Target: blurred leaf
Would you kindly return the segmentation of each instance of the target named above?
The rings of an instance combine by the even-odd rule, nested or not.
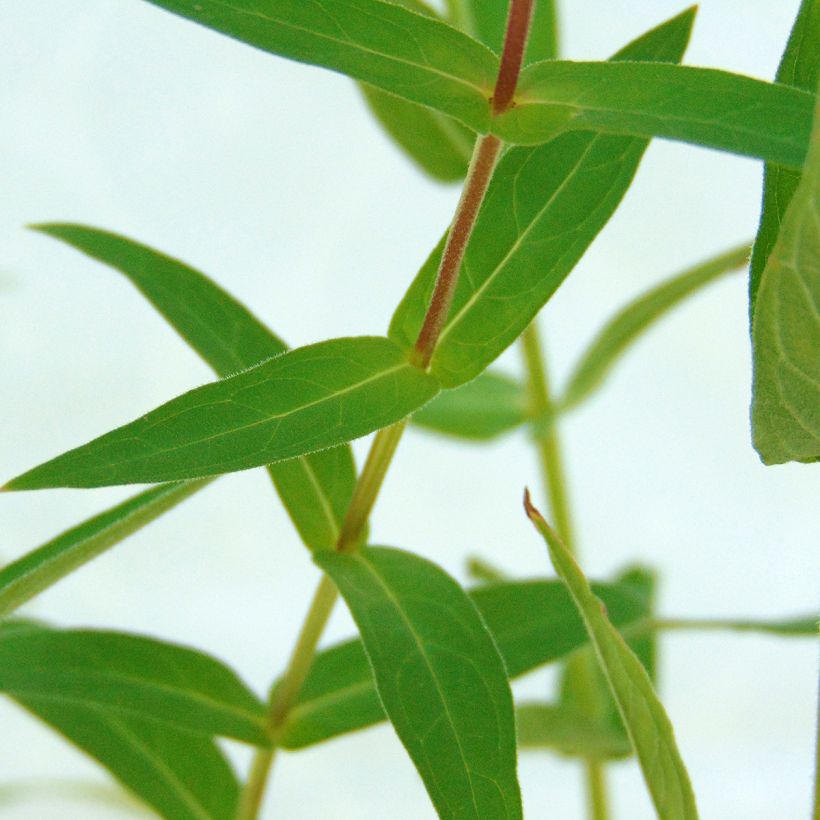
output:
[[[188,648],[134,635],[90,630],[57,630],[31,624],[22,625],[11,623],[0,624],[0,691],[26,704],[44,701],[53,708],[48,719],[59,714],[62,708],[93,707],[114,715],[158,721],[198,734],[224,736],[259,745],[268,744],[265,707],[231,670],[214,658]]]
[[[516,749],[513,704],[503,662],[478,612],[460,586],[435,565],[410,553],[392,549],[368,547],[354,554],[318,553],[314,559],[335,580],[360,630],[383,706],[422,778],[440,817],[454,818],[523,817],[516,773]]]
[[[521,425],[526,421],[527,399],[526,392],[520,384],[507,376],[487,371],[481,374],[474,380],[453,390],[442,392],[432,401],[412,416],[413,424],[444,434],[461,438],[477,440],[490,440]]]
[[[524,703],[516,708],[516,720],[519,749],[549,749],[569,756],[598,759],[620,758],[631,754],[631,745],[626,735],[605,725],[600,724],[565,706],[539,703]]]
[[[648,142],[640,139],[571,132],[535,148],[508,149],[497,166],[466,253],[453,304],[431,363],[432,371],[445,387],[455,387],[474,378],[517,338],[574,267],[619,204],[633,178]],[[422,268],[394,314],[389,331],[390,338],[409,349],[416,341],[434,286],[443,243],[439,244]],[[686,46],[695,14],[689,10],[642,36],[616,55],[621,60],[680,59]]]
[[[362,83],[362,91],[371,111],[391,137],[420,168],[434,178],[444,182],[459,181],[465,176],[476,135],[456,120],[431,109],[384,92]]]
[[[212,738],[196,735],[173,726],[95,706],[86,706],[71,702],[56,702],[48,698],[17,698],[19,703],[105,767],[119,783],[163,817],[179,820],[233,820],[238,800],[239,787],[234,772]]]
[[[205,486],[209,480],[160,485],[150,489],[119,504],[67,531],[47,543],[0,569],[0,617],[5,616],[64,577],[143,527]]]
[[[573,370],[562,398],[559,403],[561,411],[572,408],[586,400],[603,382],[631,344],[646,330],[666,313],[686,298],[716,279],[747,264],[750,250],[748,244],[744,244],[685,271],[651,289],[617,313],[604,327],[588,347]]]
[[[563,584],[555,581],[498,582],[474,588],[467,593],[477,607],[499,650],[510,678],[517,677],[542,665],[560,659],[584,644],[587,639],[584,627]],[[385,715],[373,682],[373,675],[361,642],[356,639],[319,652],[284,727],[281,742],[284,747],[294,749],[305,747],[383,721]],[[631,584],[596,584],[594,588],[606,603],[612,620],[622,628],[634,627],[643,622],[648,614],[642,601]]]
[[[479,556],[469,556],[467,560],[466,571],[470,578],[480,583],[488,583],[503,582],[509,580],[509,576],[501,569]]]
[[[776,239],[788,205],[800,180],[800,173],[767,162],[764,171],[764,190],[761,220],[752,255],[750,271],[750,316],[754,315],[754,305],[762,272]],[[777,82],[812,92],[816,89],[820,78],[820,0],[803,0],[779,67],[776,77]]]
[[[490,117],[488,102],[498,65],[497,58],[485,47],[461,32],[433,18],[410,11],[399,5],[372,0],[278,0],[261,5],[253,0],[200,0],[196,4],[185,0],[148,0],[153,4],[270,53],[341,72],[403,98],[440,110],[478,131],[487,131]]]
[[[81,225],[47,224],[35,228],[118,270],[127,277],[220,377],[226,377],[286,351],[288,347],[244,306],[203,274],[178,261],[137,242],[109,232]],[[350,445],[341,445],[267,467],[278,492],[296,528],[306,545],[312,549],[333,548],[356,483],[355,467]]]
[[[640,660],[627,645],[607,616],[603,602],[598,598],[570,553],[527,498],[526,503],[527,514],[547,544],[551,561],[557,573],[565,583],[583,620],[591,642],[618,706],[625,726],[638,758],[657,813],[662,818],[696,819],[698,815],[694,795],[685,766],[678,751],[671,723]]]
[[[19,490],[62,486],[87,487],[184,479],[241,470],[301,455],[352,440],[404,418],[430,400],[439,390],[434,378],[407,363],[405,355],[392,341],[378,337],[355,337],[327,341],[290,351],[228,378],[188,391],[136,420],[25,473],[8,484],[6,489]]]
[[[805,616],[776,620],[746,619],[727,619],[723,618],[709,619],[659,619],[656,623],[656,628],[666,630],[725,631],[747,632],[788,637],[816,637],[818,633],[818,623],[820,623],[820,615],[815,614]]]
[[[805,159],[811,126],[813,94],[783,85],[774,84],[719,70],[662,64],[638,64],[627,62],[588,62],[544,61],[523,69],[516,92],[516,106],[493,121],[493,131],[507,141],[524,144],[539,144],[569,130],[586,130],[642,137],[661,137],[762,159],[800,170]]]
[[[752,323],[753,361],[752,433],[755,448],[766,465],[793,461],[817,461],[820,457],[820,105],[818,104],[811,149],[802,177],[787,209],[774,246],[761,276]]]

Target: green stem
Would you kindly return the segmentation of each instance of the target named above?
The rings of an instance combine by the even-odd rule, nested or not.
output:
[[[527,376],[528,395],[533,422],[532,428],[555,528],[567,547],[573,554],[577,554],[562,451],[550,388],[547,368],[536,320],[532,321],[522,335],[521,342]],[[594,675],[595,658],[587,654],[567,667],[578,698],[578,706],[584,713],[595,716],[599,706]],[[585,761],[585,774],[589,816],[593,820],[608,820],[609,815],[604,768],[600,760],[588,757]]]

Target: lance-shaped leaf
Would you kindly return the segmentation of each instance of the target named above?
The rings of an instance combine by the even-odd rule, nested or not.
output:
[[[621,758],[630,754],[632,748],[625,734],[610,726],[596,722],[583,714],[565,705],[542,703],[524,703],[516,708],[516,720],[519,748],[533,750],[546,749],[570,756],[597,759]]]
[[[476,440],[491,440],[523,424],[527,418],[527,395],[522,385],[509,377],[488,371],[479,375],[476,379],[458,388],[440,393],[437,397],[413,416],[413,424],[454,437]]]
[[[593,130],[606,133],[666,138],[762,159],[799,170],[805,159],[811,126],[813,94],[787,85],[774,84],[719,70],[654,63],[545,61],[523,69],[517,88],[515,107],[495,120],[492,130],[507,141],[528,144],[540,143],[566,130]]]
[[[98,707],[109,713],[161,722],[201,735],[220,735],[259,745],[268,744],[265,707],[231,670],[212,657],[188,648],[134,635],[90,630],[58,630],[37,626],[16,627],[0,624],[0,691],[22,701],[48,701],[57,711],[61,707]]]
[[[608,682],[640,764],[658,816],[678,820],[696,820],[698,815],[694,795],[685,766],[678,751],[671,723],[653,688],[649,677],[641,662],[627,645],[606,615],[603,603],[597,597],[569,551],[531,503],[528,494],[525,500],[527,514],[547,544],[553,567],[566,585],[583,620],[603,672]]]
[[[422,406],[439,391],[434,378],[409,364],[403,351],[388,339],[377,337],[356,337],[331,340],[290,351],[225,379],[187,392],[136,420],[25,473],[8,484],[6,489],[16,490],[52,487],[86,487],[179,480],[240,470],[302,455],[351,440],[398,421]]]
[[[119,504],[67,531],[47,543],[0,569],[0,618],[7,615],[38,594],[175,506],[206,485],[208,480],[160,485],[150,489]]]
[[[661,619],[654,623],[655,629],[698,631],[729,631],[789,637],[817,637],[820,624],[820,615],[814,614],[782,619],[729,619],[725,618],[707,619]]]
[[[584,645],[587,639],[584,627],[563,584],[555,581],[530,580],[517,582],[501,582],[475,588],[468,593],[493,637],[510,678],[517,677],[540,666],[557,660]],[[373,674],[361,641],[354,640],[324,650],[317,655],[294,708],[289,714],[280,737],[281,744],[287,748],[298,749],[381,722],[385,716],[373,679]],[[596,593],[606,602],[611,619],[622,628],[634,628],[646,620],[649,612],[630,584],[595,584]]]
[[[666,313],[686,298],[718,278],[745,265],[748,261],[750,249],[748,244],[744,244],[687,270],[651,289],[617,313],[604,327],[582,355],[569,378],[567,386],[559,403],[561,411],[577,406],[590,396],[603,382],[631,344],[646,330]]]
[[[445,387],[454,387],[475,377],[518,337],[570,272],[614,212],[632,180],[647,144],[646,140],[578,132],[562,136],[536,148],[509,149],[498,164],[469,243],[451,309],[431,362],[432,371]],[[443,242],[429,257],[395,312],[390,326],[389,337],[410,348],[416,341],[432,293]],[[616,55],[617,60],[681,59],[686,46],[695,14],[691,9],[639,38]]]
[[[220,377],[226,377],[286,351],[288,346],[242,304],[203,274],[179,261],[125,237],[87,226],[67,224],[35,225],[37,230],[62,241],[123,273]],[[355,467],[350,445],[342,445],[269,466],[268,470],[287,511],[305,544],[312,549],[333,548],[356,483]]]
[[[163,817],[179,820],[234,820],[240,789],[236,777],[224,755],[211,738],[195,735],[166,724],[113,712],[102,708],[55,702],[48,699],[17,699],[20,704],[106,768],[124,787]]]
[[[499,61],[485,46],[438,20],[381,0],[275,0],[261,4],[255,0],[148,0],[153,4],[270,53],[341,72],[408,100],[440,110],[478,131],[488,130],[490,115],[488,102]]]
[[[772,464],[790,461],[815,461],[820,459],[820,314],[820,104],[818,104],[811,150],[800,182],[792,197],[760,280],[752,322],[753,364],[752,430],[754,445],[764,463]]]
[[[776,75],[776,82],[813,92],[820,81],[820,2],[816,0],[803,0]],[[760,225],[753,250],[750,268],[750,318],[754,312],[754,305],[761,275],[774,244],[787,207],[800,179],[800,173],[767,162],[764,171],[764,191]]]
[[[522,817],[521,801],[516,772],[515,730],[512,698],[502,659],[476,608],[459,585],[435,565],[413,554],[397,550],[371,547],[354,554],[316,553],[315,559],[337,584],[359,628],[383,706],[423,780],[441,818]]]

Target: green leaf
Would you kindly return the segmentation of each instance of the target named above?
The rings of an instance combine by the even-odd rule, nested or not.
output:
[[[116,715],[156,721],[201,735],[220,735],[259,745],[268,744],[265,707],[231,670],[213,658],[188,648],[134,635],[90,630],[57,630],[35,625],[19,625],[0,624],[0,691],[20,701],[46,701],[59,711],[62,707],[95,707]]]
[[[573,370],[563,395],[559,402],[560,410],[573,408],[588,398],[603,382],[631,344],[646,330],[666,313],[686,298],[716,279],[747,264],[750,249],[748,244],[744,244],[687,270],[651,289],[617,313],[604,327],[588,347]]]
[[[800,173],[767,162],[764,171],[764,190],[761,220],[752,255],[750,270],[750,316],[754,315],[754,306],[761,275],[774,244],[787,207],[799,183]],[[812,92],[816,89],[820,78],[820,0],[803,0],[779,67],[776,77],[777,82]]]
[[[454,300],[431,363],[433,373],[445,387],[454,387],[475,377],[518,337],[574,267],[611,215],[631,183],[647,143],[644,139],[570,132],[536,148],[515,148],[507,151],[498,164],[466,252]],[[393,316],[388,336],[409,349],[415,343],[434,287],[443,241],[423,266]],[[689,10],[643,36],[617,54],[616,59],[681,59],[695,15]]]
[[[340,72],[408,100],[431,107],[451,116],[477,131],[488,130],[490,115],[488,100],[492,90],[499,61],[486,47],[444,23],[394,4],[375,0],[277,0],[261,4],[255,0],[148,0],[153,4],[270,53]]]
[[[493,131],[507,141],[525,144],[541,143],[567,130],[592,130],[606,133],[647,137],[662,137],[762,159],[799,170],[803,165],[808,145],[814,97],[812,93],[719,70],[662,64],[637,64],[626,62],[587,62],[544,61],[523,70],[516,90],[516,106],[493,121]]]
[[[315,560],[338,585],[360,630],[384,708],[424,782],[441,818],[523,817],[516,773],[515,729],[512,698],[501,658],[478,612],[460,586],[435,565],[415,555],[398,550],[369,547],[354,554],[316,553]]]
[[[773,464],[791,461],[815,461],[820,459],[820,306],[820,104],[818,104],[810,153],[800,182],[787,209],[774,246],[761,276],[752,323],[753,360],[752,433],[755,447],[764,463]]]
[[[476,379],[453,390],[442,392],[431,402],[415,414],[412,419],[414,424],[446,435],[475,440],[490,440],[523,424],[527,418],[527,398],[525,389],[516,381],[506,376],[488,371],[479,375]]]
[[[621,758],[630,754],[631,746],[627,737],[612,727],[598,723],[567,706],[542,703],[524,703],[516,708],[516,720],[519,748],[532,750],[547,749],[569,756],[597,759]]]
[[[474,588],[467,593],[477,607],[501,654],[509,677],[515,678],[544,664],[558,660],[583,645],[587,639],[584,627],[563,584],[559,582],[534,580],[521,582],[499,582]],[[299,749],[380,722],[386,717],[373,682],[373,675],[362,643],[356,639],[325,650],[317,655],[294,708],[289,714],[279,741],[285,748]],[[612,620],[623,628],[638,626],[648,615],[644,601],[636,595],[633,585],[621,584],[595,584],[596,593],[605,601]]]
[[[136,420],[56,458],[11,481],[5,489],[16,490],[55,487],[89,487],[131,483],[146,483],[192,478],[241,470],[301,455],[352,440],[404,418],[439,392],[434,378],[409,364],[403,351],[387,339],[376,337],[354,337],[327,341],[290,351],[228,378],[187,392]]]
[[[150,489],[119,504],[67,531],[47,543],[0,569],[0,618],[7,615],[84,564],[90,561],[207,485],[207,480],[162,485]]]
[[[663,820],[697,820],[697,812],[694,795],[685,766],[678,751],[671,723],[653,688],[649,677],[641,662],[627,645],[607,616],[603,603],[595,594],[580,568],[562,542],[527,499],[525,503],[528,515],[547,544],[553,567],[566,585],[583,620],[599,661],[620,711],[625,726],[638,758],[657,813]]]
[[[441,113],[382,91],[362,83],[362,92],[371,111],[391,137],[420,168],[434,178],[444,182],[459,181],[465,176],[476,134],[457,121]]]
[[[125,237],[87,226],[67,224],[34,225],[36,230],[63,241],[80,251],[124,274],[220,377],[226,377],[287,350],[287,346],[245,307],[206,276],[181,262]],[[350,445],[342,445],[267,467],[276,488],[296,528],[306,545],[311,549],[330,548],[335,544],[356,482],[355,466]]]
[[[222,753],[211,738],[198,736],[166,724],[113,712],[103,708],[56,702],[48,699],[18,699],[19,703],[105,767],[123,786],[162,816],[176,820],[233,820],[238,802],[239,788],[235,775]]]
[[[816,637],[818,633],[818,625],[820,617],[816,614],[777,620],[743,619],[661,619],[655,623],[655,628],[667,630],[726,631],[747,632],[788,637]]]

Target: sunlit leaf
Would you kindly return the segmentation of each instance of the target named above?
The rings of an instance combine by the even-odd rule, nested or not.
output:
[[[226,377],[287,350],[286,345],[243,305],[206,276],[181,262],[125,237],[87,226],[67,224],[35,225],[37,230],[64,242],[123,273],[220,377]],[[341,445],[267,467],[272,479],[295,526],[306,545],[313,549],[333,547],[355,486],[356,473],[350,445]]]
[[[453,304],[431,362],[432,371],[445,387],[454,387],[475,377],[515,340],[568,275],[615,210],[631,182],[647,144],[646,140],[578,132],[564,135],[536,148],[517,148],[507,151],[498,164],[467,250]],[[441,242],[422,268],[394,314],[389,336],[408,348],[414,344],[431,297],[442,247]],[[679,60],[684,52],[695,14],[689,10],[639,38],[616,55],[616,59],[630,60],[653,59]]]
[[[791,461],[815,461],[820,459],[820,303],[820,104],[818,106],[811,150],[800,182],[785,213],[778,235],[760,279],[752,321],[753,365],[752,430],[754,445],[764,463],[773,464]]]
[[[719,277],[746,265],[750,250],[748,244],[744,244],[685,271],[653,288],[618,312],[602,329],[580,358],[568,380],[568,384],[559,403],[561,411],[577,406],[591,395],[603,382],[631,344],[646,330],[666,313],[682,301]]]
[[[143,492],[70,529],[38,548],[0,569],[0,617],[7,615],[38,594],[178,504],[206,485],[208,480],[161,485]]]
[[[384,708],[422,778],[441,818],[522,817],[521,801],[516,772],[516,751],[513,703],[502,659],[476,608],[458,584],[436,566],[417,556],[399,550],[368,547],[354,554],[316,553],[315,561],[335,580],[358,626]]]
[[[516,105],[493,122],[493,132],[513,143],[538,144],[568,130],[593,130],[606,133],[647,137],[662,137],[762,159],[799,170],[803,164],[808,146],[814,94],[784,85],[774,84],[719,70],[654,63],[545,61],[523,69],[517,88]]]
[[[301,455],[352,440],[401,419],[422,406],[439,391],[434,378],[409,364],[402,350],[389,340],[377,336],[336,339],[289,351],[228,378],[188,391],[136,420],[25,473],[8,484],[7,489],[18,490],[62,486],[85,487],[178,480],[241,470]]]
[[[94,707],[123,717],[154,720],[201,735],[219,735],[261,745],[268,744],[265,707],[232,671],[215,659],[192,649],[147,638],[113,632],[85,630],[57,630],[35,625],[18,626],[12,623],[0,625],[0,692],[24,702],[45,701],[59,713],[60,707]]]
[[[509,377],[487,371],[479,375],[476,379],[458,388],[440,393],[437,397],[413,416],[413,424],[454,437],[477,440],[490,440],[523,424],[527,418],[527,396],[523,386]]]
[[[532,580],[498,582],[470,589],[469,595],[491,633],[510,677],[517,677],[544,664],[556,661],[582,646],[587,640],[585,629],[563,584],[559,582]],[[288,748],[302,748],[383,721],[385,714],[374,685],[372,672],[362,643],[356,639],[320,652],[316,658],[294,709],[290,712],[281,737],[281,744]],[[605,601],[612,620],[622,628],[634,628],[648,617],[645,602],[637,597],[633,585],[621,584],[594,584],[597,594]]]
[[[623,722],[636,753],[648,788],[659,817],[684,820],[696,820],[698,815],[694,795],[685,766],[678,751],[671,723],[641,662],[627,645],[608,617],[603,603],[596,595],[571,554],[527,498],[527,514],[547,544],[553,567],[566,585],[583,620],[591,642],[620,711]]]
[[[261,4],[252,0],[148,0],[153,4],[270,53],[338,71],[411,101],[432,107],[459,120],[475,130],[487,131],[490,114],[488,100],[494,83],[498,60],[486,47],[448,25],[395,4],[372,0],[277,0]]]
[[[764,172],[764,194],[760,225],[753,250],[750,268],[750,317],[754,311],[754,305],[762,272],[774,244],[788,205],[800,179],[800,173],[767,162]],[[820,0],[803,0],[776,76],[776,82],[813,92],[816,88],[820,79]]]

